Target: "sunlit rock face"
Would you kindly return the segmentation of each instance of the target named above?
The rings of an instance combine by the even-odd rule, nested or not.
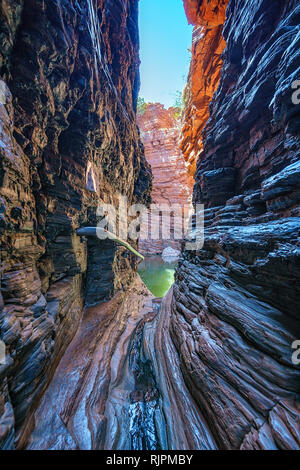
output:
[[[137,1],[111,2],[106,0],[79,2],[74,0],[55,2],[51,0],[25,1],[6,0],[0,7],[0,121],[0,220],[1,252],[0,337],[6,344],[6,364],[0,366],[0,448],[14,448],[14,442],[22,442],[30,426],[29,418],[59,359],[76,331],[84,302],[91,304],[110,298],[116,291],[130,283],[134,275],[136,260],[122,257],[122,249],[116,249],[107,241],[105,246],[96,241],[88,244],[75,235],[78,227],[96,224],[96,208],[99,202],[117,204],[119,194],[127,195],[129,202],[149,202],[150,171],[144,157],[136,125],[135,112],[139,85],[138,54]]]
[[[188,173],[186,165],[179,147],[179,139],[181,124],[178,109],[172,108],[166,109],[163,105],[158,103],[153,104],[149,103],[144,113],[138,113],[138,124],[141,132],[141,136],[145,149],[145,154],[147,161],[151,166],[153,177],[153,183],[151,196],[153,204],[164,204],[168,206],[176,204],[182,207],[190,205],[192,197],[192,191],[194,180]],[[159,240],[154,240],[152,236],[148,239],[139,241],[139,247],[142,252],[150,254],[161,254],[166,247],[180,248],[181,244],[180,240],[163,240],[161,236]]]
[[[203,150],[196,153],[197,167],[193,201],[205,204],[205,244],[197,253],[183,249],[174,285],[160,306],[134,273],[135,260],[122,257],[122,250],[107,242],[86,242],[75,235],[77,227],[95,224],[98,200],[116,204],[120,194],[126,194],[130,202],[149,202],[151,176],[136,125],[135,112],[138,88],[137,1],[99,1],[97,12],[92,1],[5,1],[1,7],[0,104],[1,193],[0,206],[1,262],[0,326],[7,353],[5,364],[0,364],[0,448],[59,449],[300,449],[299,358],[291,345],[300,338],[299,317],[299,107],[292,84],[299,78],[299,0],[229,0],[222,36],[226,42],[219,86],[210,104],[210,115],[203,133]],[[224,1],[186,1],[189,19],[199,26],[220,29],[224,16]],[[155,153],[154,164],[167,186],[161,200],[168,200],[168,194],[177,201],[181,192],[171,186],[169,173],[180,176],[177,157],[168,162],[168,180],[163,179],[163,167]],[[155,128],[155,142],[165,139],[167,149],[171,144],[175,123],[163,112],[164,127]],[[203,55],[214,64],[218,54]],[[89,304],[82,316],[83,303]]]
[[[223,62],[221,57],[226,44],[222,32],[225,19],[225,13],[228,0],[207,0],[199,2],[198,0],[184,0],[184,4],[188,21],[194,26],[191,51],[192,56],[187,86],[185,92],[185,102],[184,123],[180,138],[180,147],[187,163],[190,174],[195,176],[197,159],[203,148],[203,144],[202,133],[209,117],[209,105],[215,92],[218,88]]]
[[[299,104],[293,104],[293,82],[299,78],[300,45],[299,26],[299,1],[282,1],[231,0],[228,5],[223,33],[226,43],[220,84],[210,104],[210,116],[203,134],[203,151],[198,154],[194,200],[205,204],[205,247],[197,253],[184,250],[177,270],[171,309],[169,330],[181,362],[181,369],[187,386],[195,401],[219,448],[226,449],[300,449],[300,414],[299,391],[300,375],[293,343],[300,338],[299,303],[300,270],[299,231],[300,227],[299,196]],[[205,17],[205,5],[223,4],[219,2],[186,1],[187,8],[194,21]],[[186,142],[194,145],[193,137]]]

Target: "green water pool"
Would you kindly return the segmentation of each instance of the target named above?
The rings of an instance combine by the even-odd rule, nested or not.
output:
[[[174,278],[176,263],[165,263],[160,256],[152,256],[146,258],[143,262],[139,264],[138,272],[141,278],[145,284],[155,297],[164,297],[174,282]]]

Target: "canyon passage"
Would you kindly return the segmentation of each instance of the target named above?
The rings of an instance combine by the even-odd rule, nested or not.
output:
[[[300,273],[300,176],[299,143],[300,105],[300,6],[298,0],[183,0],[187,20],[193,27],[190,68],[181,108],[166,108],[160,103],[145,103],[139,107],[139,0],[7,0],[0,3],[0,244],[1,256],[0,325],[0,450],[300,450],[300,330],[299,307]],[[185,238],[128,240],[129,248],[116,239],[82,235],[99,224],[99,204],[116,207],[125,195],[130,206],[151,208],[151,204],[204,205],[204,241],[201,249],[189,250],[189,243],[198,237],[197,214],[193,216]],[[179,254],[169,268],[162,260],[171,249]],[[170,279],[163,278],[157,291],[153,283],[164,269],[169,270]],[[140,265],[138,255],[150,259],[152,274]]]

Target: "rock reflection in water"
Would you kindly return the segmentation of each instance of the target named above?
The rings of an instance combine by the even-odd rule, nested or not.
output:
[[[138,271],[141,278],[147,287],[155,297],[164,297],[174,282],[174,276],[176,263],[165,263],[160,256],[152,256],[147,258],[141,263],[140,263]]]

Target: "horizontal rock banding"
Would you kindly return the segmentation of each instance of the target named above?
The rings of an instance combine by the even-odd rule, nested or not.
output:
[[[292,103],[292,85],[299,61],[299,36],[296,24],[300,7],[294,0],[282,3],[229,1],[223,33],[227,45],[223,55],[223,67],[219,86],[210,105],[210,115],[203,133],[203,150],[196,152],[197,165],[194,201],[205,205],[205,240],[203,249],[197,253],[184,250],[177,272],[170,318],[170,332],[181,361],[181,368],[188,388],[202,412],[219,448],[226,449],[300,449],[299,365],[292,361],[294,341],[300,337],[299,300],[299,234],[300,228],[298,186],[299,154],[299,107]],[[202,16],[206,22],[205,5],[216,3],[221,6],[223,2],[187,1],[187,10],[193,21]],[[194,140],[187,138],[187,142],[194,146]]]
[[[179,148],[179,138],[181,126],[181,122],[178,109],[173,107],[166,109],[160,103],[148,103],[144,113],[138,113],[138,122],[141,132],[141,136],[145,149],[145,155],[148,162],[151,166],[153,175],[152,200],[152,204],[165,205],[170,207],[177,204],[181,207],[190,206],[194,181],[188,173],[182,154]],[[140,250],[145,253],[152,254],[159,254],[163,252],[164,248],[170,246],[176,249],[180,249],[181,241],[174,239],[174,221],[172,217],[171,224],[171,237],[167,240],[163,240],[161,236],[157,241],[153,236],[139,241]],[[149,228],[151,228],[150,223],[150,216],[149,219]],[[155,233],[155,227],[153,227],[153,233]]]
[[[120,194],[127,195],[129,203],[149,202],[151,179],[150,169],[145,160],[137,129],[135,113],[139,83],[138,56],[137,1],[111,2],[105,0],[80,2],[24,1],[7,0],[1,4],[0,13],[0,173],[0,219],[1,253],[0,338],[6,342],[6,365],[0,368],[0,448],[13,448],[18,442],[21,446],[30,426],[30,418],[60,358],[76,331],[84,303],[93,304],[110,298],[119,290],[130,284],[135,274],[136,259],[122,257],[123,249],[116,248],[114,244],[80,240],[75,231],[80,227],[97,224],[96,211],[99,203],[118,204]]]
[[[218,0],[197,2],[197,0],[185,0],[184,5],[189,23],[194,25],[192,44],[192,56],[187,87],[185,91],[186,100],[183,120],[184,122],[181,133],[180,140],[180,145],[184,158],[187,163],[190,174],[195,176],[197,160],[203,149],[203,143],[202,134],[209,117],[209,105],[215,92],[218,88],[223,62],[221,56],[224,50],[226,44],[222,32],[228,0]]]

